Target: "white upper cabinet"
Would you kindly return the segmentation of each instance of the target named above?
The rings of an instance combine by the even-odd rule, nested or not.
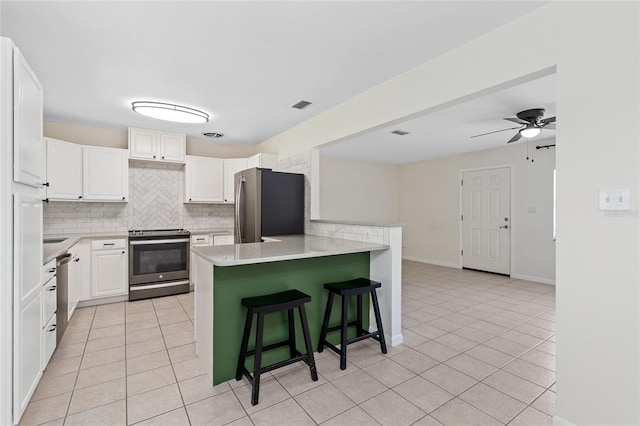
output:
[[[184,163],[186,154],[186,136],[183,134],[166,133],[163,132],[159,133],[158,146],[158,153],[160,161],[170,161]]]
[[[185,202],[214,203],[223,202],[223,160],[214,158],[191,156],[186,156],[185,173]]]
[[[126,201],[128,198],[128,150],[112,148],[92,147],[83,147],[83,199],[93,201],[97,200],[106,201]]]
[[[273,154],[262,153],[258,153],[247,159],[247,169],[255,167],[276,170],[278,166],[278,156]]]
[[[13,47],[13,72],[14,126],[13,132],[14,142],[14,181],[32,186],[39,187],[45,182],[44,143],[43,138],[43,91],[42,86],[17,47]]]
[[[82,198],[82,188],[83,184],[82,179],[83,146],[77,144],[46,138],[46,164],[48,188],[47,189],[47,198],[55,200],[77,200]]]
[[[181,163],[185,163],[186,149],[186,135],[180,134],[133,128],[129,128],[129,157],[132,159]]]
[[[247,159],[243,158],[236,158],[232,159],[224,159],[224,203],[233,203],[235,198],[234,189],[234,175],[238,172],[247,169]]]
[[[124,201],[128,200],[128,151],[123,149],[96,147],[82,145],[46,138],[46,145],[47,183],[48,181],[47,199],[52,200]]]

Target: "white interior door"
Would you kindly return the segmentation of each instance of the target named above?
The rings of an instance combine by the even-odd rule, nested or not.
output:
[[[510,236],[511,232],[510,207],[510,168],[496,168],[463,173],[462,198],[462,240],[463,244],[462,261],[462,267],[503,274],[510,275]]]

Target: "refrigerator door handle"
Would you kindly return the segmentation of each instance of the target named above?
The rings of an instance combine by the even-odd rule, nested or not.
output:
[[[240,215],[241,211],[241,203],[242,187],[245,180],[245,176],[241,176],[238,182],[238,186],[236,190],[235,199],[235,226],[236,240],[238,244],[242,243],[242,235]]]

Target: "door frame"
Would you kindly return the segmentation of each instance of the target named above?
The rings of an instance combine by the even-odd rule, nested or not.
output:
[[[515,261],[514,250],[514,245],[516,230],[514,216],[515,207],[514,202],[515,198],[514,193],[515,184],[514,168],[514,164],[503,164],[499,165],[487,166],[480,167],[459,169],[459,182],[463,182],[463,174],[467,172],[481,171],[505,168],[509,168],[510,188],[510,201],[509,205],[510,211],[509,215],[510,219],[510,253],[509,276],[513,275]],[[458,242],[458,255],[459,259],[458,264],[461,270],[463,267],[463,256],[461,253],[463,249],[463,220],[458,220],[458,231],[459,235]],[[458,217],[461,217],[463,213],[463,186],[462,184],[458,186],[459,190],[459,202]]]

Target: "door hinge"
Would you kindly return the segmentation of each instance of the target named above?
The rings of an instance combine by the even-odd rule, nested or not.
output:
[[[463,256],[463,250],[461,250],[461,256]]]

